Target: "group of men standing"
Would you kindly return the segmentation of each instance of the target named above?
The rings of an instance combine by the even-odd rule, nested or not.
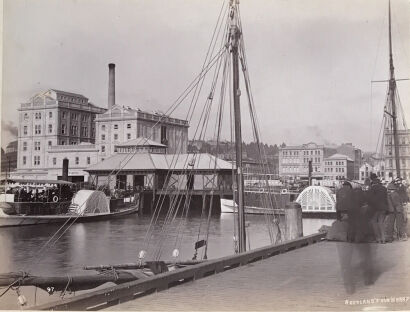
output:
[[[350,182],[344,182],[342,188],[337,191],[336,196],[336,209],[339,221],[347,217],[348,228],[347,239],[351,242],[369,242],[374,241],[380,243],[384,243],[391,242],[395,239],[400,240],[407,240],[406,226],[407,220],[407,216],[406,205],[409,200],[407,186],[403,183],[401,179],[397,179],[384,186],[376,175],[372,173],[370,177],[370,183],[364,188],[353,188]]]

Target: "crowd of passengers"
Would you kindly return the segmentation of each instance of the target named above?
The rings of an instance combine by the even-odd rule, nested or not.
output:
[[[69,185],[63,185],[59,186],[57,185],[53,187],[34,188],[18,186],[20,187],[8,187],[6,190],[6,194],[14,194],[14,202],[57,202],[70,201],[72,198],[74,193]]]
[[[343,185],[336,193],[336,208],[338,221],[346,220],[348,224],[347,240],[351,242],[359,242],[374,241],[380,243],[388,243],[394,240],[407,240],[406,226],[407,222],[407,205],[409,201],[408,186],[404,180],[398,178],[388,183],[383,183],[376,175],[372,173],[369,180],[363,188],[359,187],[353,188],[351,183],[347,181],[343,183]]]

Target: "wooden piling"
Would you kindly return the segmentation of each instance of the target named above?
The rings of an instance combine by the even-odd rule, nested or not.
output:
[[[300,204],[299,204],[295,202],[291,202],[286,205],[285,214],[285,222],[286,234],[285,236],[286,240],[291,240],[299,238],[303,236],[302,210]]]

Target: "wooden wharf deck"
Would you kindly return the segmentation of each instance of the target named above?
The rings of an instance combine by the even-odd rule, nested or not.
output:
[[[410,292],[410,263],[409,259],[410,241],[380,245],[371,243],[374,253],[374,265],[379,276],[373,285],[365,286],[357,267],[358,257],[353,254],[355,276],[357,280],[356,292],[350,295],[346,293],[340,268],[339,253],[343,248],[349,248],[347,243],[320,241],[324,234],[315,234],[276,246],[264,247],[244,254],[213,260],[191,267],[158,275],[144,280],[132,282],[104,289],[65,300],[30,308],[37,310],[94,310],[104,308],[111,310],[131,311],[138,310],[169,311],[199,311],[216,310],[229,311],[262,310],[266,311],[279,310],[293,311],[318,310],[326,311],[334,310],[410,310]],[[401,302],[383,302],[393,298]],[[370,300],[361,303],[360,300]]]
[[[374,284],[369,286],[365,286],[359,273],[356,274],[357,281],[355,293],[348,295],[345,290],[339,262],[338,248],[346,247],[346,243],[330,242],[326,241],[303,248],[298,249],[230,270],[221,274],[214,275],[120,304],[107,308],[111,310],[133,311],[140,310],[169,311],[204,311],[209,310],[228,311],[261,310],[311,311],[316,310],[328,311],[335,310],[410,310],[410,241],[404,242],[397,242],[381,245],[371,244],[375,249],[374,263],[379,275]],[[383,302],[388,298],[405,302]],[[369,300],[370,302],[360,302],[360,300]]]

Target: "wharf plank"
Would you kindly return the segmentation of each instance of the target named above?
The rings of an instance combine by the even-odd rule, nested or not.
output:
[[[410,241],[402,242],[397,241],[389,244],[370,244],[373,252],[373,263],[379,276],[373,285],[365,286],[358,265],[361,260],[357,249],[361,244],[354,244],[331,242],[323,242],[295,250],[211,276],[126,302],[107,308],[107,310],[135,311],[140,310],[165,311],[204,311],[208,310],[229,311],[240,311],[249,310],[270,311],[275,310],[296,311],[319,310],[323,311],[336,310],[410,310]],[[346,250],[353,251],[354,274],[356,282],[356,291],[352,294],[347,294],[342,277],[339,255],[345,254]],[[383,299],[385,298],[401,298],[407,301],[398,303],[380,302],[363,304],[359,300]]]

